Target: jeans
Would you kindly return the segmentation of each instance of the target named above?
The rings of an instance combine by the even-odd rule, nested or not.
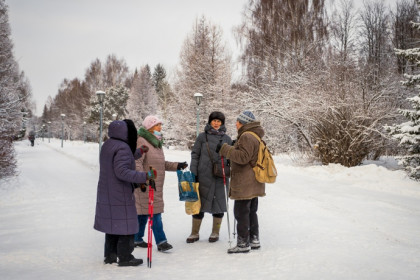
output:
[[[153,222],[152,229],[156,244],[158,245],[167,241],[166,236],[163,230],[163,226],[162,222],[161,213],[157,214],[153,214]],[[136,235],[135,233],[135,237],[134,241],[136,242],[140,242],[144,241],[143,239],[146,226],[148,221],[149,215],[138,215],[139,229],[139,231]]]

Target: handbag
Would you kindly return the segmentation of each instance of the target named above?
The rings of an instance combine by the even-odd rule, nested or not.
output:
[[[208,142],[207,138],[207,134],[206,137],[206,143],[209,156],[212,163],[212,172],[215,177],[219,177],[223,178],[223,172],[221,164],[218,164],[213,161],[212,153],[210,151]],[[229,177],[230,175],[230,168],[227,164],[224,166],[225,172],[225,177]]]
[[[194,215],[199,213],[201,208],[201,202],[199,192],[199,183],[193,183],[194,192],[195,191],[196,191],[198,198],[198,200],[193,202],[187,201],[185,203],[185,211],[187,215]]]
[[[198,188],[194,188],[194,184],[198,184],[199,183],[195,183],[195,178],[194,174],[189,171],[177,170],[179,197],[180,201],[188,201],[193,202],[198,200],[198,196],[197,192]]]

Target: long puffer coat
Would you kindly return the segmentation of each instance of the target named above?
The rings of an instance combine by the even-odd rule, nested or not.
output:
[[[209,149],[214,162],[218,164],[221,169],[221,157],[215,152],[216,148],[219,143],[226,143],[230,145],[232,142],[231,138],[225,134],[219,135],[211,133],[212,128],[210,124],[207,124],[203,133],[200,133],[195,142],[191,154],[191,161],[190,168],[191,172],[198,176],[199,182],[199,190],[201,202],[201,212],[205,212],[214,214],[226,212],[226,202],[223,178],[214,176],[212,172],[212,162],[209,155],[206,142],[206,135],[208,141]],[[226,129],[223,124],[218,130],[225,133]],[[229,178],[226,178],[226,187],[229,188]],[[224,161],[224,165],[227,166],[227,161],[225,157]]]
[[[139,171],[148,171],[151,165],[157,172],[157,177],[155,181],[156,189],[154,193],[154,200],[153,213],[156,214],[164,212],[163,190],[165,178],[165,171],[176,171],[177,169],[178,162],[172,162],[166,161],[161,144],[157,145],[156,143],[161,143],[155,136],[143,128],[140,128],[140,136],[137,141],[137,147],[144,145],[148,147],[149,151],[136,161],[136,169]],[[139,188],[135,190],[136,206],[138,215],[148,215],[148,196],[149,188],[148,186],[146,192],[142,192]]]
[[[250,133],[243,133],[247,131],[251,131],[257,134],[261,139],[264,135],[264,131],[259,122],[252,122],[241,127],[238,132],[238,138],[234,146],[223,145],[220,151],[220,154],[231,160],[231,181],[229,198],[236,200],[247,200],[252,198],[265,196],[265,183],[261,183],[256,180],[252,166],[254,166],[258,159],[259,143],[258,139]]]
[[[123,121],[115,121],[110,124],[108,134],[110,137],[104,144],[101,149],[100,158],[100,170],[97,194],[96,212],[95,216],[94,229],[105,233],[119,235],[130,235],[138,232],[138,222],[133,191],[132,183],[146,183],[146,173],[135,171],[135,160],[132,152],[128,144],[128,135],[127,124]]]

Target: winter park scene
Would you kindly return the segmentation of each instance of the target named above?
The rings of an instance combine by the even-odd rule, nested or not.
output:
[[[0,279],[243,279],[412,280],[420,278],[420,0],[276,0],[148,1],[122,0],[56,1],[0,0]]]

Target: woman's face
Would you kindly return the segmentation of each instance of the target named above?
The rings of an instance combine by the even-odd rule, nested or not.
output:
[[[213,119],[210,124],[215,130],[219,130],[220,126],[221,128],[222,122],[222,121],[218,119]]]
[[[162,126],[162,124],[160,123],[156,125],[149,129],[149,131],[153,133],[153,131],[156,131],[161,132]]]

